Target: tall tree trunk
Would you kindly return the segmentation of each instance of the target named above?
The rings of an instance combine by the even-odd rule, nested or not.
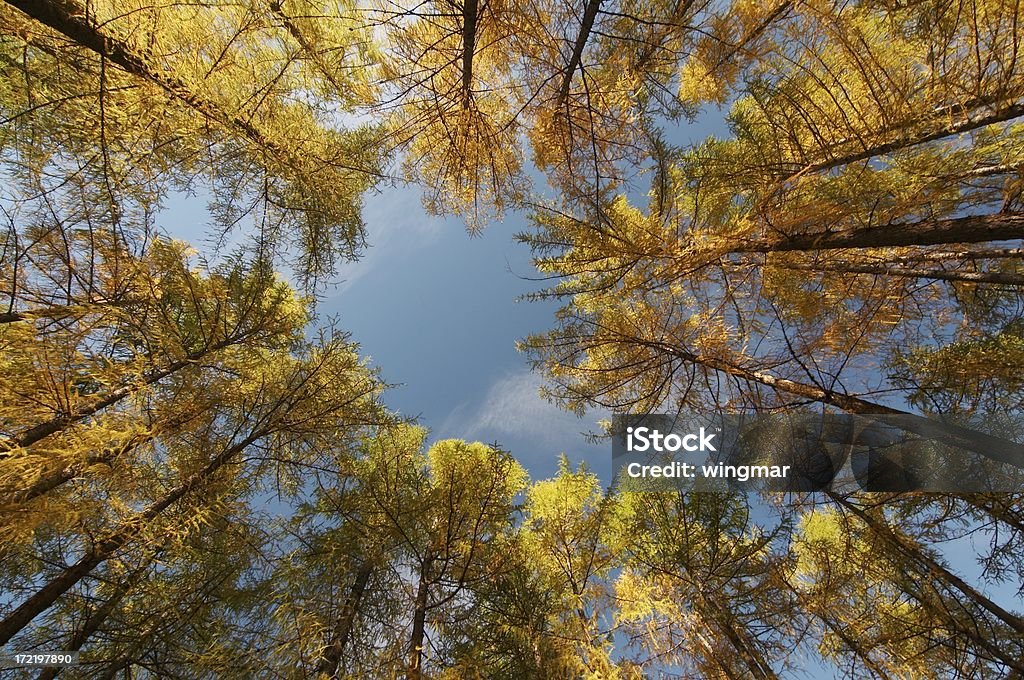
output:
[[[901,415],[901,427],[922,436],[940,439],[949,444],[970,450],[990,459],[1024,468],[1024,445],[963,427],[922,416],[821,387],[777,377],[765,372],[736,365],[720,358],[700,356],[680,349],[667,343],[639,341],[640,343],[681,359],[743,380],[764,385],[783,392],[833,406],[850,413],[868,415]]]
[[[728,250],[732,253],[805,251],[857,248],[872,248],[938,245],[960,243],[972,243],[1024,239],[1024,214],[995,214],[990,215],[973,215],[955,218],[853,228],[837,231],[795,234],[778,238],[759,237],[738,244]]]
[[[916,133],[904,134],[895,139],[866,145],[856,150],[810,164],[784,178],[781,183],[786,183],[806,174],[822,172],[896,151],[943,139],[998,123],[1006,122],[1024,115],[1024,103],[1014,103],[994,110],[977,113],[976,109],[982,106],[988,106],[997,102],[987,99],[966,103],[962,108],[967,109],[965,116],[959,121],[943,124],[955,112],[944,108],[931,113],[923,122],[934,122],[938,125]],[[914,121],[904,124],[903,128],[911,127]],[[849,142],[842,141],[833,146],[842,146]],[[891,129],[886,132],[898,132],[898,129]],[[831,149],[825,152],[831,155]]]
[[[140,391],[146,387],[172,375],[212,353],[239,342],[242,338],[230,338],[209,346],[200,351],[189,354],[185,359],[179,360],[145,375],[142,379],[112,390],[102,397],[78,408],[71,413],[53,418],[30,428],[14,438],[3,443],[8,453],[0,452],[0,460],[10,455],[9,451],[30,446],[51,435],[56,433],[101,411]]]
[[[119,446],[108,448],[98,453],[91,453],[86,456],[85,460],[51,472],[33,482],[29,487],[5,492],[0,497],[0,507],[25,503],[51,492],[66,483],[83,475],[90,466],[102,464],[107,466],[139,447],[155,439],[155,433],[147,433],[132,437]]]
[[[601,4],[601,0],[588,0],[581,22],[580,30],[575,40],[573,50],[566,68],[560,88],[557,104],[560,108],[564,104],[570,92],[571,82],[575,72],[580,66],[583,53]]]
[[[429,604],[429,586],[434,559],[433,555],[429,554],[422,560],[414,605],[413,620],[413,625],[408,652],[409,663],[406,675],[407,680],[420,680],[422,676],[422,665],[423,649],[425,638],[425,627],[426,615]]]
[[[463,40],[462,73],[463,104],[468,105],[472,94],[473,61],[475,53],[478,13],[478,0],[464,0],[463,15]]]
[[[165,432],[178,430],[198,415],[186,409],[176,413],[166,421],[151,427],[148,431],[136,434],[117,444],[96,453],[88,453],[84,460],[69,465],[61,469],[54,470],[42,476],[26,488],[0,489],[0,506],[24,503],[51,492],[66,483],[84,475],[91,465],[110,465],[138,448],[147,444]]]
[[[13,323],[25,320],[31,318],[23,313],[10,311],[8,312],[0,313],[0,324],[4,324]]]
[[[124,296],[120,298],[116,296],[112,298],[86,299],[66,305],[56,305],[26,309],[18,311],[12,309],[0,314],[0,324],[4,324],[39,319],[60,320],[87,313],[91,309],[98,309],[113,308],[123,310],[130,305],[144,303],[144,300]],[[9,295],[13,297],[13,292]]]
[[[1018,163],[1005,163],[1003,164],[978,166],[969,170],[951,174],[949,177],[960,180],[967,179],[983,178],[1009,174],[1018,173],[1024,170],[1024,164]]]
[[[361,600],[373,571],[373,566],[369,563],[365,563],[358,569],[354,580],[340,614],[340,618],[333,632],[333,640],[325,647],[316,672],[328,675],[332,680],[337,677],[341,657],[352,633],[359,610]]]
[[[101,674],[97,676],[97,680],[114,680],[121,671],[125,669],[125,680],[132,680],[132,677],[127,669],[129,669],[133,662],[131,658],[126,657],[117,660],[108,666]]]
[[[140,380],[113,390],[102,397],[67,414],[56,417],[32,427],[7,443],[10,449],[27,447],[78,422],[85,419],[139,391],[146,387],[172,375],[183,368],[193,363],[193,360],[183,360],[174,362],[163,368],[149,373]]]
[[[138,582],[156,557],[156,555],[146,559],[140,567],[133,571],[129,577],[121,580],[113,592],[102,605],[90,612],[82,625],[60,649],[67,651],[78,651],[85,643],[105,622],[119,603]],[[61,669],[60,667],[47,667],[38,675],[37,680],[52,680],[56,678]]]
[[[739,38],[734,45],[717,60],[710,73],[718,73],[722,67],[727,65],[740,53],[748,50],[747,46],[762,35],[778,20],[784,17],[794,5],[793,0],[784,0],[777,6],[756,26]]]
[[[710,610],[710,620],[718,631],[722,633],[736,653],[750,672],[752,677],[758,680],[778,680],[778,676],[755,644],[734,625],[734,617],[720,604],[707,597],[701,597],[704,607]]]
[[[1024,248],[984,248],[980,249],[945,251],[926,250],[899,256],[893,259],[900,262],[910,262],[933,261],[946,262],[954,260],[973,260],[1019,258],[1024,260]]]
[[[815,263],[811,264],[786,264],[772,265],[787,269],[801,271],[850,273],[855,274],[871,274],[905,278],[911,278],[973,283],[982,283],[1020,287],[1024,286],[1024,275],[1000,272],[973,272],[953,270],[910,268],[884,264],[862,265],[839,263]]]
[[[266,433],[262,431],[254,431],[244,440],[222,451],[205,466],[132,518],[121,523],[120,527],[106,538],[94,543],[76,563],[66,568],[7,615],[0,623],[0,645],[5,644],[37,616],[48,609],[60,597],[93,571],[98,566],[124,547],[132,539],[165,510],[189,493],[197,489],[216,472],[225,466],[247,447]]]

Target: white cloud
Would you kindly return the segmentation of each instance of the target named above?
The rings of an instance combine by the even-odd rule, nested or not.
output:
[[[533,446],[551,452],[570,451],[584,445],[583,433],[597,430],[597,421],[607,414],[591,411],[583,418],[561,410],[541,397],[539,392],[542,382],[539,376],[527,370],[507,374],[496,381],[478,405],[462,404],[450,414],[442,426],[435,431],[435,436],[460,438],[474,440],[506,442],[511,439],[530,442]]]

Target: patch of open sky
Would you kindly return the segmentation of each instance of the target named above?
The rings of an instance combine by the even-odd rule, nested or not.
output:
[[[386,397],[390,406],[430,427],[432,440],[455,437],[501,444],[519,459],[535,479],[555,474],[560,453],[575,463],[584,461],[608,484],[611,473],[609,445],[589,443],[585,433],[597,431],[597,421],[608,416],[607,412],[591,411],[582,419],[560,410],[540,397],[541,377],[530,371],[525,357],[514,349],[516,340],[552,327],[557,301],[527,302],[518,299],[543,287],[526,246],[515,241],[513,235],[528,228],[524,214],[512,213],[486,227],[479,236],[469,238],[460,219],[431,217],[422,207],[417,187],[401,187],[368,197],[364,213],[370,246],[361,261],[342,267],[339,287],[320,304],[323,316],[337,315],[341,327],[351,332],[388,381],[402,383]],[[711,112],[672,133],[669,143],[687,144],[727,132],[721,112]]]
[[[320,319],[335,319],[381,371],[383,379],[396,385],[385,397],[389,407],[431,428],[431,441],[452,437],[497,443],[515,455],[536,479],[555,474],[560,454],[566,454],[573,463],[585,462],[608,484],[611,476],[610,448],[606,443],[594,444],[586,437],[608,413],[594,410],[581,419],[559,409],[540,397],[541,377],[530,371],[526,358],[515,349],[516,340],[552,327],[557,301],[527,302],[518,299],[543,287],[531,262],[529,248],[513,239],[528,226],[524,214],[510,213],[501,221],[488,224],[479,236],[469,237],[460,219],[431,216],[422,207],[420,190],[413,186],[398,186],[367,194],[364,212],[368,246],[358,261],[341,265],[335,286],[328,288],[318,306]],[[168,198],[158,224],[172,236],[192,242],[203,257],[213,260],[245,242],[247,229],[242,225],[221,242],[213,232],[207,208],[209,194],[200,189],[192,194],[178,193]],[[681,146],[728,135],[723,110],[707,109],[692,122],[667,126],[666,142]],[[642,205],[646,197],[636,191],[630,198]],[[544,180],[534,171],[538,188]]]
[[[504,221],[490,224],[479,236],[470,238],[459,220],[433,217],[424,213],[417,188],[406,187],[368,198],[365,211],[370,246],[361,261],[341,268],[341,285],[321,303],[322,315],[338,315],[339,325],[349,331],[381,370],[386,381],[402,383],[387,396],[388,405],[406,415],[416,416],[431,429],[431,440],[453,437],[496,442],[517,456],[535,478],[555,473],[558,454],[565,452],[575,461],[587,460],[606,480],[610,475],[610,459],[603,447],[589,446],[580,432],[595,429],[599,414],[582,420],[561,411],[539,397],[540,381],[514,347],[517,339],[551,327],[556,302],[522,302],[517,299],[539,287],[527,248],[514,241],[514,234],[527,227],[521,215],[508,215]]]

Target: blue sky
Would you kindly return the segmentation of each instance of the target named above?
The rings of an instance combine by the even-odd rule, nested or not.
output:
[[[565,452],[575,461],[585,460],[605,477],[610,476],[610,457],[603,446],[588,445],[578,433],[594,428],[600,413],[581,420],[556,408],[539,397],[540,379],[530,372],[525,356],[515,350],[515,340],[550,327],[557,304],[517,301],[521,295],[539,288],[526,246],[514,242],[514,234],[527,226],[521,216],[512,215],[487,227],[480,236],[470,237],[459,220],[426,215],[416,189],[408,186],[368,197],[364,214],[371,246],[359,262],[341,267],[341,284],[320,303],[323,316],[334,316],[381,369],[386,382],[401,384],[387,396],[388,405],[405,415],[415,416],[432,431],[432,439],[453,437],[499,443],[518,457],[535,477],[549,476],[556,470],[558,454]]]
[[[419,189],[411,187],[386,188],[366,196],[364,215],[369,246],[358,261],[342,265],[335,284],[325,290],[317,310],[321,320],[336,319],[339,328],[350,333],[387,382],[396,386],[384,396],[389,407],[431,429],[431,439],[459,438],[500,444],[520,459],[535,479],[551,476],[556,471],[559,454],[566,453],[575,462],[584,461],[608,483],[611,473],[610,446],[589,444],[580,433],[594,429],[602,413],[589,414],[584,420],[562,411],[539,397],[540,379],[530,371],[525,356],[515,351],[516,340],[551,327],[557,303],[517,301],[523,294],[540,289],[527,247],[514,241],[514,235],[527,227],[523,215],[508,215],[504,221],[492,223],[478,236],[470,237],[460,219],[429,216],[421,204]],[[169,235],[194,243],[205,257],[216,260],[219,254],[209,245],[210,226],[205,194],[193,196],[175,195],[168,200],[158,223]],[[244,238],[244,230],[230,240],[234,243]]]
[[[385,396],[389,407],[407,416],[414,416],[431,431],[432,440],[452,437],[500,444],[520,460],[535,479],[554,475],[561,453],[576,463],[583,461],[608,484],[611,476],[610,444],[592,444],[582,436],[608,413],[593,412],[580,419],[543,400],[539,395],[540,377],[530,371],[526,357],[515,350],[516,341],[531,333],[545,331],[553,325],[557,303],[516,301],[524,294],[540,289],[527,246],[514,241],[514,235],[526,228],[525,215],[509,213],[503,221],[488,224],[479,236],[470,237],[460,219],[430,216],[423,208],[417,186],[387,187],[366,196],[364,214],[369,246],[358,262],[343,264],[335,286],[327,290],[317,309],[322,319],[336,318],[340,329],[347,330],[380,370],[385,381],[398,385]],[[204,196],[175,195],[167,202],[159,223],[170,235],[198,244],[208,240],[209,228]],[[724,113],[713,109],[691,124],[683,124],[668,133],[668,141],[678,144],[699,142],[711,134],[725,136]],[[217,256],[205,248],[203,255]]]
[[[370,246],[360,261],[342,268],[340,286],[326,297],[321,308],[324,316],[337,315],[340,323],[382,370],[385,380],[403,384],[388,395],[388,405],[406,415],[420,416],[420,422],[431,429],[433,439],[452,437],[498,443],[518,457],[535,479],[553,475],[563,452],[575,463],[583,461],[608,484],[611,476],[611,444],[591,444],[581,433],[596,430],[596,422],[609,414],[601,411],[588,412],[581,420],[540,398],[541,377],[531,372],[525,356],[515,350],[517,339],[552,328],[558,303],[517,301],[523,294],[540,289],[527,246],[514,241],[514,235],[528,227],[524,215],[512,213],[488,225],[479,236],[469,237],[460,219],[432,217],[423,209],[417,187],[403,187],[368,196],[364,213]],[[725,136],[724,112],[711,109],[693,123],[671,129],[667,139],[675,144],[697,143],[712,134]],[[535,174],[538,186],[544,180]]]

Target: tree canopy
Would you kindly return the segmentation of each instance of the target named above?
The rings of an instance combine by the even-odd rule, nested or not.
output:
[[[887,1],[429,0],[414,3],[293,0],[188,3],[97,0],[4,0],[0,19],[0,647],[19,652],[81,651],[79,666],[20,669],[28,677],[602,678],[689,677],[999,678],[1024,676],[1024,495],[1017,493],[638,493],[603,484],[598,470],[563,457],[553,477],[532,480],[517,455],[494,444],[435,438],[424,425],[388,410],[386,383],[343,328],[320,317],[320,301],[342,263],[357,260],[368,243],[361,208],[368,192],[414,185],[431,213],[458,216],[473,234],[514,213],[529,220],[519,237],[546,283],[533,297],[562,303],[550,330],[520,340],[551,401],[571,412],[746,414],[792,412],[899,415],[987,458],[1020,464],[1024,399],[1024,11],[1016,0]],[[221,248],[204,255],[158,226],[169,204],[195,194],[207,197],[210,236]],[[687,137],[718,112],[725,135]],[[993,423],[992,431],[965,444],[961,424]]]

